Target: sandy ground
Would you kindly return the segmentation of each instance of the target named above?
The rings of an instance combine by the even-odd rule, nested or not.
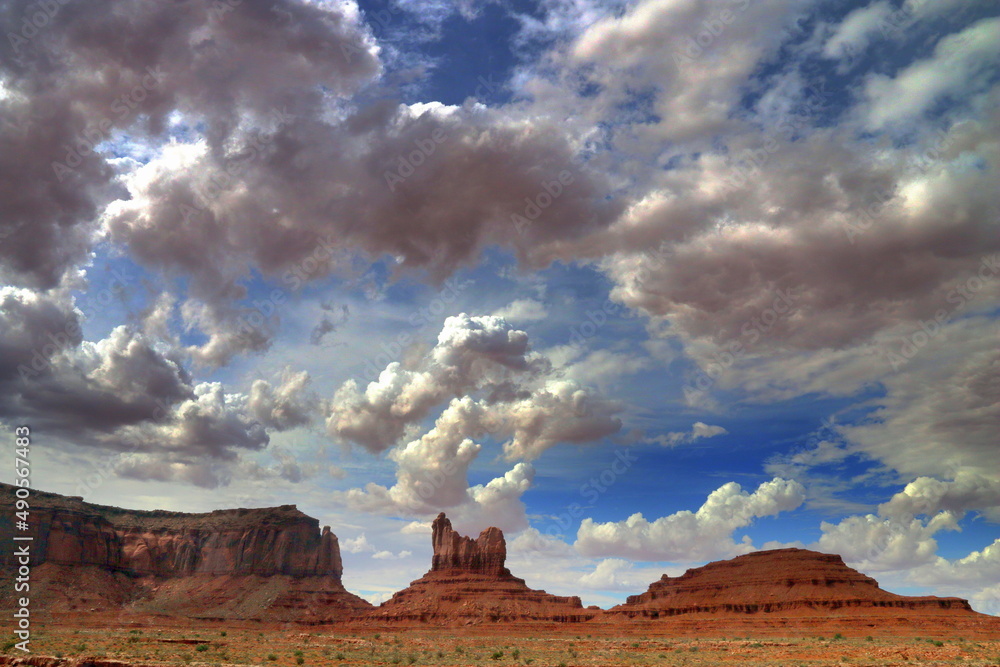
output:
[[[1000,637],[980,638],[933,636],[838,635],[783,637],[773,636],[683,637],[671,633],[668,627],[623,628],[619,626],[495,627],[386,629],[339,626],[266,625],[251,623],[192,622],[136,617],[76,618],[43,621],[33,627],[32,655],[72,658],[118,659],[135,665],[262,665],[278,667],[317,665],[532,665],[550,667],[632,665],[802,665],[971,665],[1000,667]],[[8,645],[1,654],[9,658],[25,655]]]

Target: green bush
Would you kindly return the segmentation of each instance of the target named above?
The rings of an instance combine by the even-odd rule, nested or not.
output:
[[[208,651],[209,647],[205,644],[198,644],[194,649],[198,652],[203,652]]]

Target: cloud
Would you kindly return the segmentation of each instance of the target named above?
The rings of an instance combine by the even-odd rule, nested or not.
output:
[[[446,319],[436,345],[409,369],[394,361],[362,393],[354,381],[345,382],[336,392],[329,406],[329,433],[376,453],[389,449],[388,458],[396,464],[396,482],[389,487],[371,483],[361,489],[352,489],[341,494],[348,504],[361,510],[403,516],[427,516],[446,509],[457,525],[470,527],[492,525],[520,530],[528,526],[521,497],[531,485],[535,469],[528,463],[558,444],[589,444],[620,431],[619,405],[574,382],[555,378],[551,361],[531,350],[526,332],[512,328],[502,317],[460,315]],[[469,472],[487,436],[502,442],[504,459],[516,464],[503,475],[481,485],[469,486]],[[432,427],[420,434],[422,421],[440,408]]]
[[[922,515],[931,516],[941,511],[946,511],[961,515],[970,510],[978,510],[991,519],[1000,521],[1000,480],[979,475],[967,470],[960,470],[954,480],[948,481],[922,476],[907,484],[904,489],[878,508],[879,515],[904,519]]]
[[[851,565],[865,572],[882,572],[908,569],[931,562],[935,557],[938,544],[933,535],[942,530],[958,530],[957,517],[949,512],[940,512],[926,521],[915,519],[907,522],[891,518],[883,518],[872,514],[848,517],[835,524],[825,522],[821,524],[822,535],[814,547],[820,551],[839,554]]]
[[[683,510],[650,522],[638,513],[621,522],[596,523],[590,517],[582,520],[575,545],[580,554],[593,557],[614,557],[651,561],[655,560],[689,562],[727,558],[755,550],[747,537],[740,544],[732,541],[732,533],[737,529],[750,525],[754,518],[772,516],[798,508],[805,501],[805,488],[797,482],[777,478],[762,484],[752,493],[744,492],[738,483],[730,482],[712,492],[696,512]]]
[[[452,108],[435,102],[408,105],[392,102],[393,91],[381,87],[380,50],[354,3],[243,0],[237,8],[200,0],[173,11],[135,1],[85,13],[61,6],[36,38],[7,40],[3,46],[2,159],[0,278],[29,287],[55,288],[86,262],[95,243],[105,240],[163,280],[180,277],[183,324],[207,337],[187,350],[198,364],[221,368],[238,355],[266,352],[281,323],[274,303],[249,299],[245,283],[257,274],[293,293],[307,283],[331,275],[353,274],[355,258],[395,258],[398,271],[437,281],[475,260],[483,248],[494,243],[511,248],[526,266],[542,267],[561,254],[561,243],[609,224],[622,206],[608,200],[609,180],[578,160],[573,138],[557,123],[533,116],[514,106],[493,109],[474,103]],[[4,5],[0,20],[16,36],[32,4],[22,0]],[[515,227],[511,219],[529,208],[532,225]],[[109,44],[108,35],[130,33],[129,45]]]
[[[981,20],[957,33],[943,37],[937,45],[931,57],[911,64],[894,77],[883,75],[871,75],[864,86],[868,105],[867,122],[870,129],[883,129],[918,119],[935,102],[946,97],[955,102],[969,99],[981,94],[989,88],[996,70],[997,57],[1000,53],[1000,17]]]
[[[61,293],[43,294],[24,289],[4,287],[0,289],[0,402],[0,416],[28,421],[53,433],[87,444],[114,442],[113,433],[124,427],[163,418],[178,404],[195,396],[190,377],[175,358],[161,353],[142,335],[122,325],[113,329],[107,338],[96,343],[84,340],[82,334],[82,315],[70,298]],[[124,447],[120,442],[111,446]]]
[[[602,590],[631,590],[631,579],[623,577],[632,567],[632,563],[626,560],[613,558],[600,561],[593,571],[580,577],[580,584],[588,588]]]
[[[447,318],[435,346],[421,362],[420,370],[407,370],[398,362],[393,362],[362,392],[354,381],[348,381],[339,388],[331,403],[327,426],[331,434],[375,452],[383,451],[394,445],[413,425],[427,417],[433,408],[448,399],[480,390],[499,391],[508,387],[507,382],[515,372],[536,374],[545,368],[544,360],[529,353],[527,333],[509,327],[500,317],[461,315]]]
[[[494,312],[493,315],[514,322],[526,322],[543,320],[548,316],[548,312],[544,304],[534,299],[518,299]]]
[[[307,425],[318,413],[318,398],[308,389],[309,375],[285,369],[277,386],[265,380],[255,381],[248,395],[228,391],[218,382],[196,382],[183,365],[183,353],[129,325],[115,326],[104,339],[94,342],[82,338],[82,314],[63,291],[44,293],[9,286],[0,288],[0,419],[27,422],[72,446],[103,450],[120,455],[110,464],[117,474],[128,478],[186,482],[207,488],[229,483],[235,475],[274,476],[298,482],[314,472],[276,449],[277,467],[271,470],[242,460],[242,453],[262,450],[270,443],[270,432]],[[165,301],[157,301],[153,309],[165,309]],[[149,329],[148,314],[142,328]]]
[[[683,444],[689,444],[701,439],[727,434],[728,432],[724,427],[711,425],[706,424],[702,422],[695,422],[690,432],[672,432],[652,438],[651,441],[666,447],[671,447]]]
[[[616,122],[621,123],[622,108],[630,103],[640,107],[633,124],[639,140],[627,147],[642,152],[641,141],[695,142],[704,140],[730,126],[730,116],[739,101],[738,91],[762,61],[779,47],[804,3],[791,1],[762,3],[722,0],[679,3],[666,0],[647,0],[630,5],[621,15],[601,18],[579,35],[570,47],[567,66],[580,68],[587,82],[600,86],[600,94],[591,102],[596,113],[617,112]]]
[[[207,0],[170,8],[138,2],[92,4],[89,11],[60,5],[37,35],[24,36],[23,22],[33,12],[30,0],[5,3],[0,19],[10,37],[0,47],[5,93],[2,99],[4,152],[0,162],[4,206],[2,220],[16,229],[0,248],[0,270],[4,277],[30,286],[51,287],[59,283],[70,268],[84,260],[98,233],[97,214],[112,195],[110,186],[117,170],[98,147],[128,127],[145,136],[160,137],[172,111],[183,107],[202,122],[220,151],[241,121],[290,104],[303,109],[318,102],[320,83],[339,95],[353,90],[379,72],[368,33],[343,10],[329,4],[244,0],[237,9],[223,13]],[[347,59],[341,47],[357,47],[352,59]],[[129,33],[128,44],[110,37]],[[159,240],[168,245],[178,246],[165,236]],[[31,120],[45,117],[44,125]]]
[[[882,357],[881,379],[886,394],[872,403],[873,411],[863,420],[842,425],[838,431],[851,443],[852,448],[882,461],[909,478],[927,476],[957,480],[961,496],[974,491],[969,485],[977,475],[989,479],[991,484],[999,483],[1000,455],[996,447],[996,426],[1000,421],[1000,386],[997,382],[1000,357],[996,344],[996,322],[987,317],[965,317],[940,328],[931,336],[918,326],[892,342],[886,348],[903,363],[892,373],[892,357]]]
[[[377,453],[391,447],[444,400],[479,393],[485,401],[474,408],[480,412],[479,422],[466,421],[466,426],[485,431],[511,432],[513,437],[504,447],[506,459],[533,459],[558,442],[582,443],[597,440],[622,428],[615,415],[621,407],[570,381],[547,379],[552,363],[529,349],[527,333],[511,328],[501,317],[461,315],[447,318],[435,346],[412,371],[393,361],[362,393],[355,381],[348,381],[338,389],[331,404],[327,425],[331,434]],[[466,403],[467,412],[473,409],[473,403]]]
[[[310,424],[319,413],[319,398],[308,388],[311,380],[307,371],[294,372],[287,367],[281,374],[281,384],[275,387],[265,380],[255,380],[252,385],[248,399],[248,414],[265,426],[277,430],[284,430]]]
[[[598,441],[621,430],[622,422],[616,416],[621,410],[621,405],[603,398],[572,381],[553,380],[547,382],[528,397],[508,404],[501,409],[507,427],[513,429],[513,438],[504,444],[504,455],[507,460],[536,459],[546,450],[561,442],[580,444]]]
[[[881,31],[893,10],[892,5],[886,0],[879,0],[865,7],[859,8],[846,15],[823,46],[822,53],[824,57],[832,59],[849,59],[859,55],[864,52],[874,34]]]

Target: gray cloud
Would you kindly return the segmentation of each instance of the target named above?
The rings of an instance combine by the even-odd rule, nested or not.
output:
[[[31,22],[41,8],[28,0],[15,0],[0,7],[0,26],[7,37],[0,46],[4,94],[0,98],[4,149],[0,162],[1,221],[14,231],[0,247],[0,266],[6,279],[43,287],[57,285],[67,270],[83,260],[98,230],[95,224],[101,205],[113,196],[108,188],[116,170],[94,149],[127,127],[161,137],[172,111],[181,108],[205,125],[205,134],[212,149],[222,156],[231,135],[245,120],[253,120],[285,105],[314,109],[320,100],[319,83],[336,93],[350,92],[379,72],[368,37],[352,18],[326,6],[284,1],[243,0],[236,8],[206,1],[171,6],[140,2],[59,5],[42,27],[32,31]],[[369,44],[346,59],[341,45]]]

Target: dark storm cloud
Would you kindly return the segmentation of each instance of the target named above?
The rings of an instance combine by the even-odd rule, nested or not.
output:
[[[81,315],[66,298],[57,294],[44,296],[30,290],[6,287],[0,293],[0,420],[31,424],[34,428],[78,445],[146,455],[144,465],[169,468],[182,460],[208,459],[234,462],[240,450],[257,450],[269,444],[267,429],[282,430],[310,423],[318,403],[308,389],[308,374],[286,372],[277,387],[262,379],[254,383],[250,396],[225,393],[219,383],[195,383],[173,353],[164,353],[142,334],[123,326],[116,327],[108,337],[94,344],[80,338]]]

